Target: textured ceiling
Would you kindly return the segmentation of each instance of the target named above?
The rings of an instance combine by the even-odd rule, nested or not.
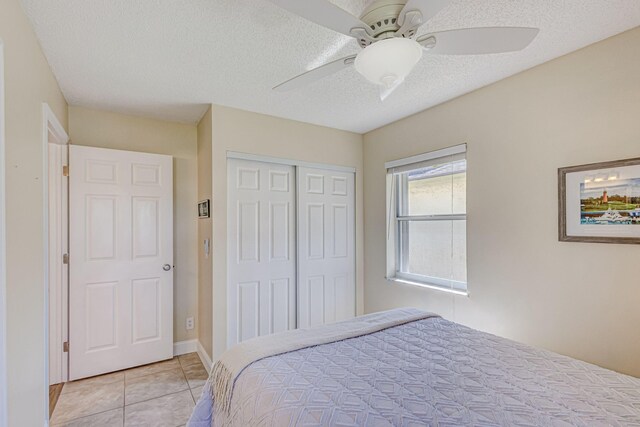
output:
[[[21,0],[69,104],[186,122],[196,122],[204,112],[206,104],[213,103],[361,133],[371,130],[626,30],[640,25],[640,0],[452,0],[450,5],[421,29],[421,33],[466,27],[489,26],[528,26],[541,28],[540,34],[525,51],[507,54],[462,57],[426,55],[401,87],[384,102],[379,101],[378,90],[353,69],[347,69],[298,91],[285,93],[272,92],[271,87],[302,72],[360,50],[354,40],[287,13],[265,0]],[[334,0],[336,4],[356,15],[364,8],[366,0]]]

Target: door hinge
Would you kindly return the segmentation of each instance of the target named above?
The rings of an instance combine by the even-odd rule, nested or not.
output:
[[[63,254],[62,259],[62,263],[66,265],[67,264],[69,264],[69,254],[65,254],[67,253]]]
[[[64,165],[62,168],[62,174],[64,177],[68,177],[69,175],[69,167],[68,165]]]
[[[63,352],[69,352],[69,342],[67,341],[63,343]]]

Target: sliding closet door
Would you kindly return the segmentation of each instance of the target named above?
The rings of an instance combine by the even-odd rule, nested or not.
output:
[[[295,328],[296,322],[295,253],[295,172],[292,166],[233,159],[228,159],[228,346],[254,337],[283,331]]]
[[[298,327],[307,327],[350,318],[355,316],[355,199],[354,174],[327,170],[299,167],[297,187],[298,225]]]

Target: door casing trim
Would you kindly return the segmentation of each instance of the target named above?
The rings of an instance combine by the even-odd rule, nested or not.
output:
[[[48,151],[51,136],[52,143],[67,145],[69,142],[69,137],[64,128],[47,103],[42,103],[42,142],[43,162],[42,167],[43,172],[42,176],[43,186],[43,239],[44,263],[43,267],[44,275],[43,279],[44,287],[44,335],[45,339],[44,352],[44,374],[45,394],[43,397],[45,401],[45,426],[49,425],[49,397],[48,393],[49,379],[49,325],[50,321],[49,316],[49,284],[50,276],[49,259],[50,255],[49,250],[49,174],[49,156]],[[68,313],[61,313],[62,316],[68,316]]]

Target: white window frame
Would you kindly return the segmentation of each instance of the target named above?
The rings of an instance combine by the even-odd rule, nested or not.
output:
[[[467,282],[458,281],[422,275],[407,273],[406,268],[402,268],[402,264],[407,260],[402,255],[407,251],[402,240],[403,233],[401,228],[403,224],[412,221],[467,220],[467,214],[423,215],[402,216],[398,213],[404,211],[400,206],[407,203],[406,192],[407,177],[397,174],[397,170],[409,170],[420,167],[419,163],[440,158],[444,158],[458,154],[466,153],[466,143],[451,147],[403,159],[392,161],[385,164],[387,171],[387,279],[391,281],[414,285],[461,295],[468,295]]]

